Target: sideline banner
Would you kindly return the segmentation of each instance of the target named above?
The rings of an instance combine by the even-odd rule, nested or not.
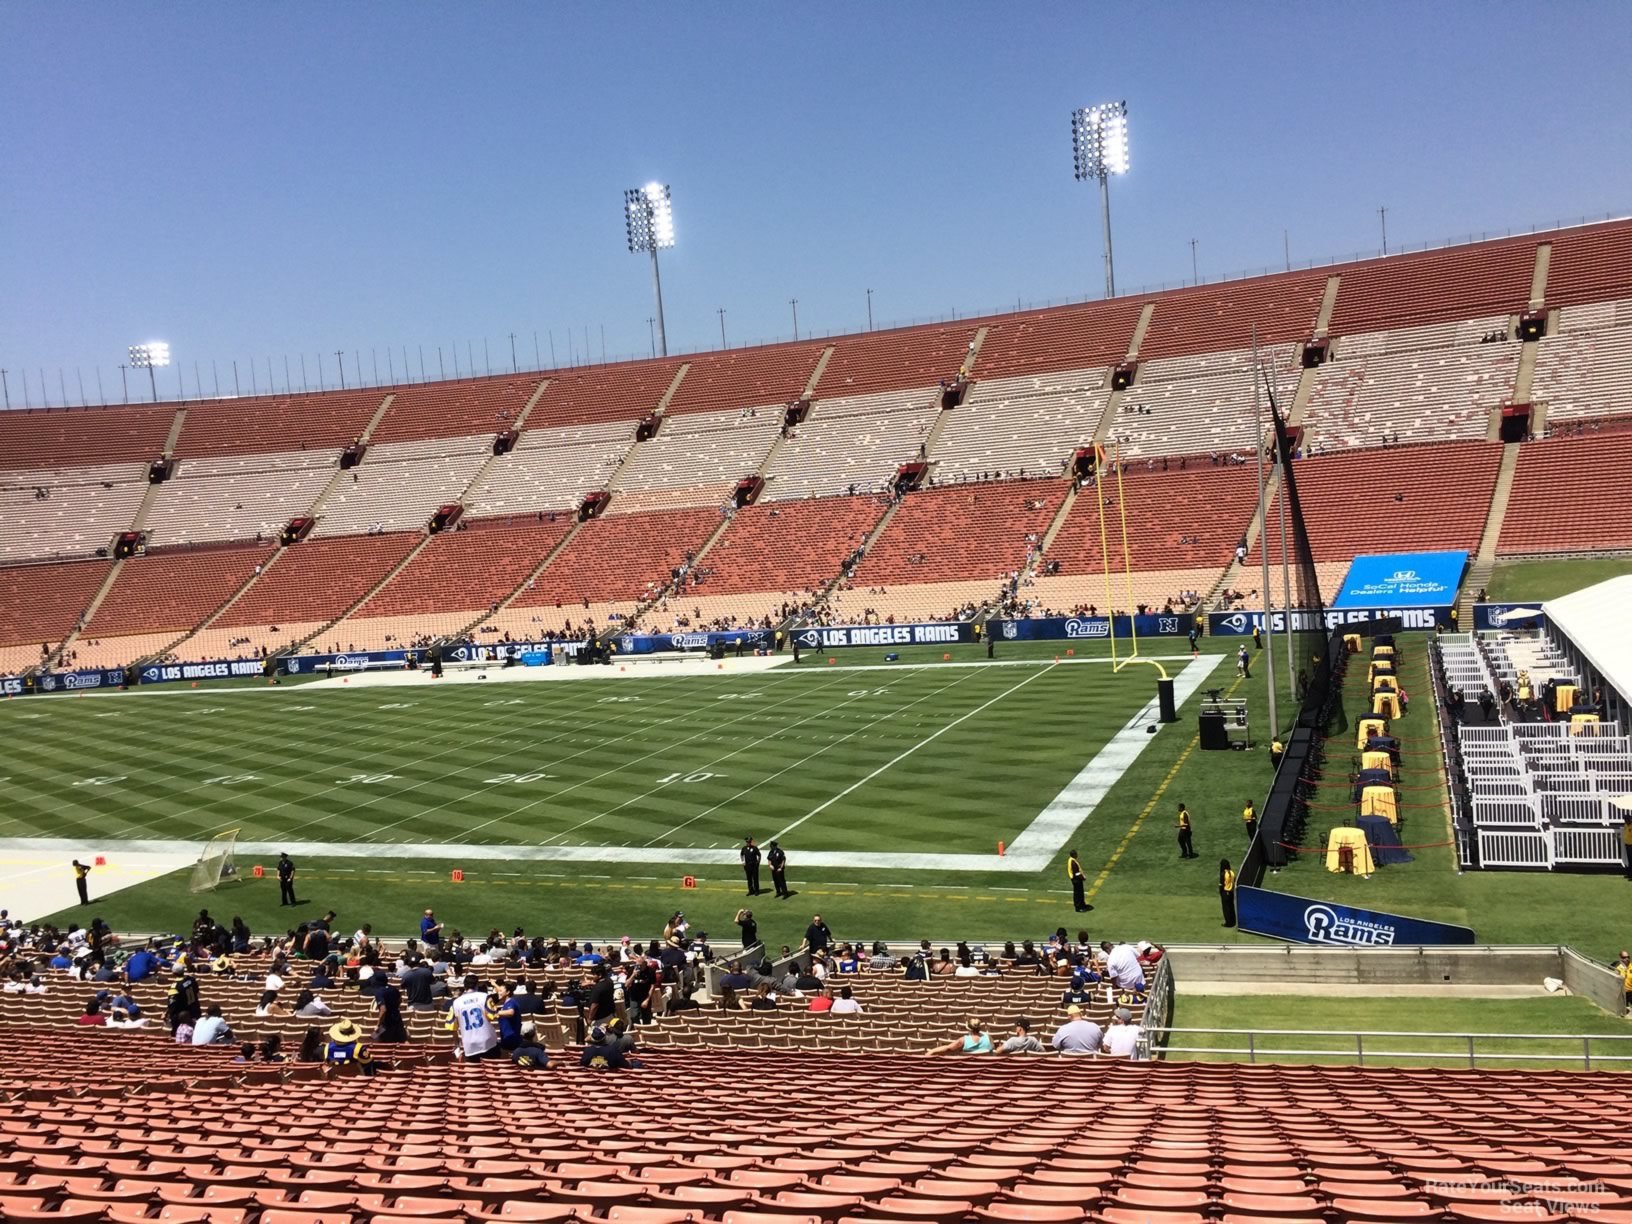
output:
[[[995,620],[988,622],[988,631],[1001,640],[1080,640],[1107,639],[1113,634],[1118,638],[1129,638],[1135,631],[1139,637],[1186,637],[1194,619],[1186,613],[1102,616],[1032,618],[1013,620]]]
[[[1287,632],[1289,623],[1292,632],[1312,632],[1339,628],[1343,625],[1398,617],[1405,630],[1431,630],[1440,624],[1451,625],[1451,607],[1327,609],[1323,618],[1314,610],[1273,611],[1269,623],[1276,634]],[[1262,628],[1264,621],[1262,611],[1237,611],[1225,613],[1208,613],[1208,633],[1214,636],[1249,636],[1255,626]]]
[[[1455,602],[1468,557],[1466,551],[1440,551],[1436,552],[1357,556],[1352,562],[1338,595],[1330,602],[1333,608],[1346,611],[1351,608],[1394,609],[1429,607],[1449,607]]]
[[[1472,945],[1476,940],[1472,928],[1357,908],[1253,887],[1241,887],[1237,889],[1238,927],[1242,931],[1300,943],[1358,948],[1425,945]]]
[[[968,622],[944,623],[894,624],[812,627],[795,630],[791,638],[803,649],[822,649],[855,646],[880,646],[963,643],[974,641],[972,624]]]

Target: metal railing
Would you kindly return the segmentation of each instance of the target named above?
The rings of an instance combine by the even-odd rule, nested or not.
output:
[[[1397,1060],[1455,1065],[1477,1068],[1483,1063],[1568,1065],[1591,1069],[1625,1069],[1632,1064],[1632,1035],[1517,1033],[1445,1033],[1441,1032],[1199,1028],[1150,1026],[1144,1035],[1152,1056],[1166,1059],[1200,1057],[1207,1061],[1276,1061],[1307,1062],[1312,1058],[1348,1059],[1361,1066]],[[1580,1053],[1536,1053],[1481,1049],[1479,1043],[1520,1044],[1533,1047],[1539,1042],[1579,1045]],[[1243,1045],[1171,1045],[1172,1035],[1198,1035],[1246,1038]],[[1417,1049],[1378,1048],[1378,1042],[1397,1042],[1403,1039],[1418,1042],[1429,1040],[1457,1045],[1463,1048],[1432,1051]],[[1265,1041],[1274,1038],[1341,1039],[1341,1048],[1322,1048]],[[1339,1046],[1337,1041],[1322,1041],[1323,1046]]]

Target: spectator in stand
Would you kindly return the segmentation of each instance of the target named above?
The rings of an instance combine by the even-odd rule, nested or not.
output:
[[[301,991],[297,997],[294,1015],[303,1018],[322,1018],[334,1015],[332,1010],[323,1000],[308,989]]]
[[[328,1039],[321,1047],[321,1061],[326,1063],[357,1066],[364,1075],[372,1076],[376,1071],[368,1045],[364,1042],[361,1029],[351,1020],[343,1018],[328,1029]]]
[[[431,967],[415,954],[400,978],[401,990],[409,1008],[418,1011],[432,1010],[434,1006],[433,996],[436,985],[435,975]]]
[[[1118,1007],[1113,1014],[1110,1027],[1105,1033],[1100,1051],[1104,1056],[1123,1059],[1130,1059],[1134,1057],[1140,1030],[1132,1021],[1132,1014],[1128,1007]]]
[[[1098,1052],[1103,1042],[1103,1031],[1098,1024],[1085,1019],[1081,1006],[1073,1005],[1067,1008],[1067,1021],[1058,1028],[1051,1041],[1052,1047],[1061,1054],[1080,1055],[1092,1055]]]
[[[852,988],[846,984],[840,988],[838,995],[833,1001],[831,1009],[832,1014],[838,1015],[863,1013],[864,1009],[861,1003],[854,998]]]
[[[824,987],[810,996],[807,1010],[814,1013],[827,1013],[833,1010],[835,1000],[831,989]]]
[[[1107,974],[1119,990],[1142,990],[1144,986],[1143,969],[1138,958],[1138,952],[1134,945],[1125,943],[1112,946],[1109,940],[1101,941],[1101,949],[1106,955]]]
[[[196,1030],[197,1014],[190,1011],[184,1011],[178,1016],[176,1025],[173,1030],[173,1037],[176,1044],[181,1045],[191,1045]]]
[[[831,930],[823,920],[820,914],[815,914],[805,933],[805,945],[812,953],[823,952],[832,947],[833,941]]]
[[[439,947],[442,941],[443,924],[436,920],[433,909],[426,908],[420,923],[420,941],[429,949],[434,950]]]
[[[83,1012],[77,1019],[77,1024],[81,1026],[106,1026],[108,1017],[102,1013],[100,999],[93,996],[87,1000]]]
[[[966,1033],[940,1046],[933,1047],[926,1053],[933,1054],[954,1053],[987,1054],[992,1052],[992,1043],[981,1021],[972,1017],[968,1022]]]
[[[1632,1016],[1632,953],[1623,948],[1618,959],[1612,966],[1623,985],[1625,1011]]]
[[[145,980],[157,969],[159,962],[154,941],[150,940],[144,947],[137,950],[126,963],[125,970],[129,982],[134,983]]]
[[[476,976],[468,974],[463,980],[464,992],[452,1002],[447,1022],[458,1044],[457,1053],[467,1060],[477,1060],[498,1054],[499,1038],[496,1022],[496,1008],[493,1001]]]
[[[1031,1023],[1026,1017],[1019,1017],[1014,1022],[1014,1033],[997,1049],[1000,1054],[1023,1054],[1044,1053],[1044,1048],[1041,1041],[1030,1033]]]
[[[261,1043],[259,1053],[261,1062],[272,1063],[286,1062],[286,1057],[282,1051],[282,1036],[278,1033],[272,1033],[264,1038]]]
[[[402,1014],[402,993],[398,987],[387,983],[375,996],[375,1007],[379,1015],[373,1039],[377,1043],[402,1043],[409,1040]]]
[[[279,1001],[279,991],[269,990],[263,993],[255,1010],[255,1016],[260,1017],[286,1017],[291,1015],[291,1010]]]
[[[223,1017],[221,1007],[217,1004],[210,1004],[203,1019],[199,1020],[193,1029],[192,1042],[193,1046],[202,1046],[214,1044],[231,1044],[235,1039],[230,1027]]]

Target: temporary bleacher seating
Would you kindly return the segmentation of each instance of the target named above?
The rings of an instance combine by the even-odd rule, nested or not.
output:
[[[1583,432],[1525,443],[1520,448],[1516,472],[1498,544],[1500,554],[1522,554],[1632,548],[1632,515],[1625,514],[1626,490],[1632,489],[1632,421],[1595,421],[1583,424]]]
[[[820,401],[805,421],[790,430],[788,436],[767,465],[765,500],[776,500],[873,492],[888,484],[900,464],[917,458],[929,439],[930,430],[940,410],[936,386],[919,386],[902,390]]]
[[[688,358],[687,374],[667,408],[668,414],[707,413],[741,409],[752,406],[779,406],[801,395],[826,343],[798,342],[713,353],[698,354]]]
[[[1336,357],[1319,367],[1304,423],[1305,436],[1322,451],[1346,447],[1379,445],[1386,441],[1414,442],[1486,438],[1493,410],[1511,401],[1522,347],[1515,341],[1483,342],[1485,337],[1506,333],[1506,317],[1489,318],[1346,336],[1339,342]]]
[[[1071,454],[1080,446],[1091,445],[1110,394],[1105,367],[979,380],[963,403],[943,417],[941,431],[929,456],[934,480],[942,485],[992,470],[1034,476],[1064,472]]]
[[[90,556],[109,546],[115,534],[131,528],[147,488],[146,462],[108,464],[85,467],[57,467],[0,471],[0,562]]]
[[[542,380],[539,376],[528,374],[404,386],[394,389],[391,406],[373,435],[374,443],[389,443],[480,434],[490,437],[513,425]]]

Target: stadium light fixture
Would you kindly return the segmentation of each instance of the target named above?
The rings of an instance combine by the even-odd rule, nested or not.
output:
[[[675,246],[675,234],[670,187],[653,181],[640,188],[626,190],[624,194],[627,245],[630,253],[649,253],[651,258],[656,304],[657,349],[662,356],[667,356],[666,339],[658,251]]]
[[[148,368],[154,403],[157,403],[156,379],[155,370],[172,364],[169,343],[156,341],[128,347],[129,363],[132,368]]]
[[[1097,180],[1101,193],[1103,232],[1103,251],[1107,297],[1115,296],[1108,182],[1111,176],[1127,174],[1129,167],[1127,108],[1125,100],[1077,109],[1072,114],[1072,133],[1075,177],[1077,181]]]

